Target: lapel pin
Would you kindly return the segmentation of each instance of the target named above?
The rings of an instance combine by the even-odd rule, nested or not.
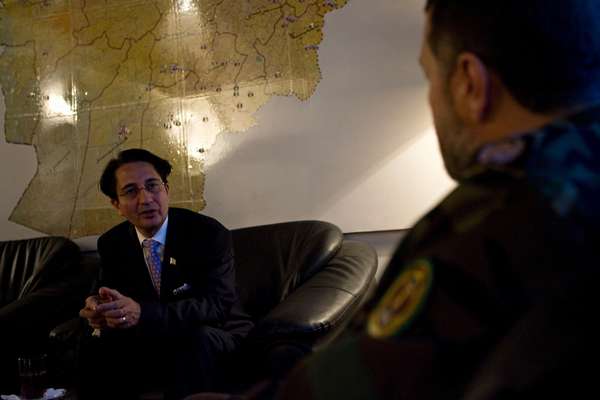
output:
[[[170,265],[176,265],[176,261],[175,258],[171,257],[170,258]]]

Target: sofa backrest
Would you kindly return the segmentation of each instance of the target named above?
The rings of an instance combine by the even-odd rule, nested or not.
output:
[[[294,221],[232,230],[236,268],[236,279],[242,308],[256,319],[260,319],[298,287],[317,272],[333,258],[342,245],[343,235],[340,229],[333,224],[321,221]]]
[[[46,281],[59,279],[68,266],[78,262],[79,258],[79,247],[72,241],[63,237],[42,237],[29,239],[0,242],[0,308],[21,298],[45,285]]]

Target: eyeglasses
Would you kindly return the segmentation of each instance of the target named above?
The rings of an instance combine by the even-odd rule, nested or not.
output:
[[[128,186],[119,193],[119,196],[123,198],[128,200],[132,200],[136,199],[141,191],[144,190],[151,194],[159,194],[167,184],[159,180],[154,180],[147,182],[142,186]]]

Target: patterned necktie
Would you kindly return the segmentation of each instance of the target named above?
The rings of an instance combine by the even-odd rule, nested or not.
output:
[[[145,239],[142,243],[145,257],[153,284],[158,294],[160,294],[161,274],[162,255],[163,247],[161,243],[157,241],[150,239]]]

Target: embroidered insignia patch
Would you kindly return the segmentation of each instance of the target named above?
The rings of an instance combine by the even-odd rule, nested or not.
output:
[[[369,335],[375,338],[386,338],[400,333],[407,329],[414,318],[418,315],[430,292],[433,280],[433,266],[428,260],[422,259],[416,261],[404,268],[400,274],[389,288],[375,309],[371,312],[367,324],[367,330]]]

